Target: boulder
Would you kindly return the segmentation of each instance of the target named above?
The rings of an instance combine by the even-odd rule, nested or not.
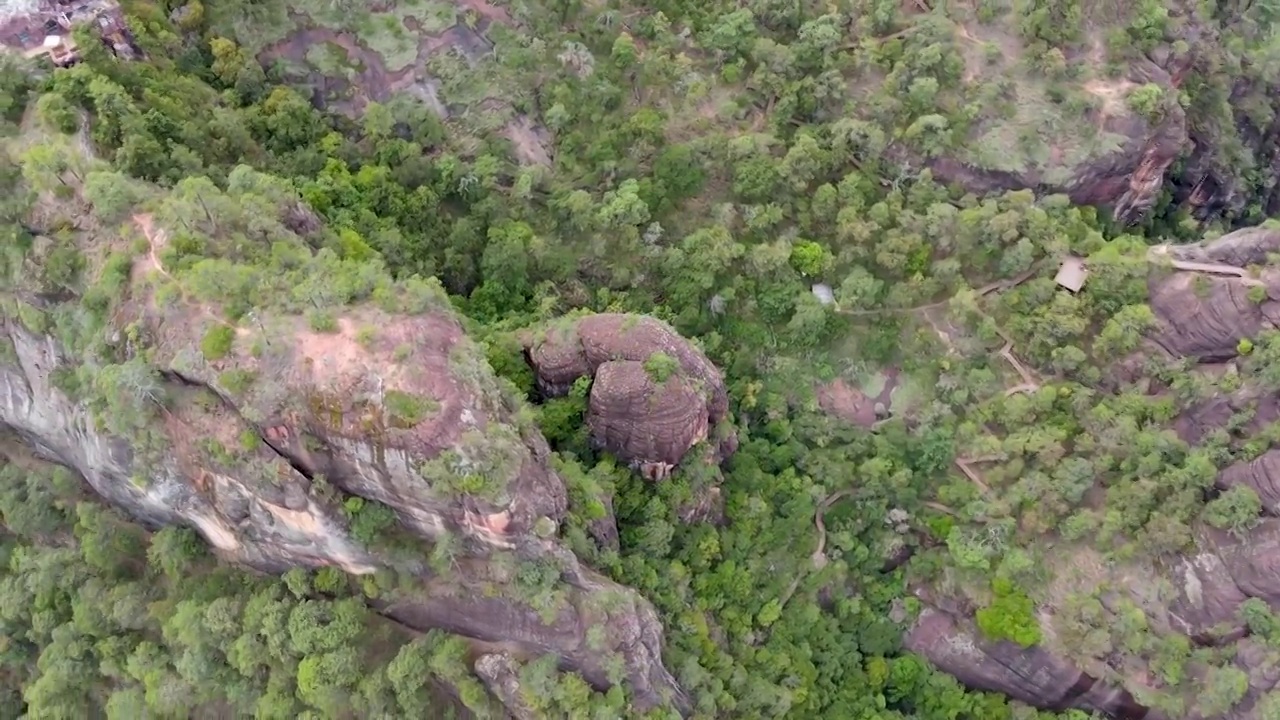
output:
[[[1169,276],[1151,281],[1150,305],[1157,318],[1157,326],[1151,338],[1167,352],[1177,357],[1192,357],[1204,362],[1213,362],[1231,359],[1239,355],[1238,345],[1242,339],[1256,337],[1262,330],[1275,327],[1280,320],[1280,305],[1270,298],[1270,282],[1264,287],[1265,293],[1261,302],[1252,291],[1260,282],[1238,277],[1192,272],[1175,272]]]
[[[528,359],[534,370],[537,387],[545,397],[565,396],[581,377],[593,378],[588,403],[587,422],[595,443],[650,477],[664,477],[697,443],[711,439],[716,461],[723,461],[737,449],[736,436],[728,426],[728,399],[721,374],[705,355],[666,324],[647,316],[616,314],[597,314],[554,324],[541,333],[529,333],[525,341]]]

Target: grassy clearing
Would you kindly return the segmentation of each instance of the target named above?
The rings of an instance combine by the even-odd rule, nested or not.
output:
[[[360,68],[358,60],[351,57],[345,49],[333,43],[326,42],[311,47],[307,50],[306,57],[307,63],[326,76],[342,77],[349,82],[353,81]]]
[[[359,42],[382,57],[384,65],[389,72],[398,72],[413,65],[417,61],[420,37],[406,27],[402,18],[392,13],[371,13],[358,18],[355,29]]]
[[[314,25],[338,32],[352,32],[360,44],[381,56],[385,67],[389,72],[399,72],[411,66],[417,61],[420,43],[423,36],[438,35],[457,23],[456,9],[450,4],[428,0],[402,0],[387,12],[371,12],[360,9],[345,8],[338,4],[324,0],[303,0],[297,4],[297,11],[307,16]],[[411,30],[409,25],[417,25],[417,30]]]
[[[1092,124],[1079,122],[1080,113],[1073,112],[1050,100],[1045,82],[1024,75],[1015,81],[1010,116],[988,120],[973,142],[967,148],[964,160],[978,167],[1018,173],[1034,170],[1051,176],[1069,171],[1090,159],[1118,150],[1125,140],[1124,136],[1100,131]],[[1066,104],[1089,104],[1092,98],[1079,97],[1066,100]]]
[[[896,384],[890,395],[890,411],[893,416],[899,416],[906,415],[923,406],[930,398],[928,388],[909,375],[903,374],[897,378]]]
[[[1126,137],[1100,130],[1101,125],[1081,120],[1100,111],[1113,116],[1128,112],[1124,107],[1080,88],[1081,82],[1099,74],[1103,68],[1095,67],[1091,55],[1080,58],[1057,70],[1057,81],[1030,67],[1015,30],[1008,25],[1014,18],[1004,15],[996,26],[973,23],[957,25],[957,34],[964,42],[969,90],[965,95],[987,98],[992,110],[981,120],[959,159],[978,168],[1015,173],[1038,172],[1050,183],[1064,183],[1080,165],[1118,150]],[[1006,85],[1002,94],[991,78],[1001,78]],[[986,87],[977,84],[985,77]]]
[[[454,5],[444,2],[434,2],[430,0],[402,0],[391,12],[402,20],[411,18],[419,23],[419,32],[428,35],[436,35],[452,27],[458,22],[457,11]]]

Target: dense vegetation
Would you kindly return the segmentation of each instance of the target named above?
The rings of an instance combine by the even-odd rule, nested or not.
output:
[[[1097,35],[1080,0],[978,1],[966,27],[1001,27],[1013,18],[1028,52],[1006,77],[999,45],[959,35],[942,13],[920,14],[898,0],[815,3],[556,3],[515,9],[527,27],[490,26],[494,55],[472,67],[452,51],[431,62],[454,112],[448,121],[403,94],[344,115],[311,75],[281,60],[264,68],[257,54],[288,34],[295,9],[325,28],[341,24],[343,2],[136,2],[125,4],[145,62],[121,62],[87,36],[85,63],[55,71],[6,66],[0,84],[9,153],[0,175],[15,191],[0,197],[9,269],[45,235],[42,282],[81,299],[83,316],[31,319],[75,348],[97,343],[129,270],[128,216],[141,207],[186,224],[167,261],[201,300],[218,299],[235,322],[276,301],[307,306],[312,329],[324,333],[348,298],[373,286],[362,273],[377,265],[401,280],[437,278],[498,371],[534,400],[532,379],[509,332],[580,309],[653,313],[698,342],[725,373],[744,442],[721,477],[693,462],[662,483],[648,483],[589,446],[581,422],[585,392],[540,404],[536,415],[576,501],[564,534],[580,557],[653,600],[667,629],[666,662],[704,717],[979,718],[1079,717],[1014,707],[1000,696],[971,692],[901,649],[902,629],[918,605],[910,590],[932,583],[974,600],[982,633],[1027,645],[1041,641],[1033,606],[1055,592],[1043,540],[1068,548],[1085,540],[1119,562],[1187,549],[1196,520],[1239,531],[1258,517],[1257,495],[1235,490],[1206,503],[1217,468],[1265,450],[1263,440],[1222,433],[1191,449],[1164,430],[1170,420],[1210,388],[1180,367],[1150,368],[1175,389],[1158,400],[1109,385],[1108,363],[1134,351],[1153,320],[1146,296],[1145,237],[1120,230],[1094,210],[1025,191],[978,197],[912,169],[910,158],[956,154],[991,169],[1063,172],[1043,139],[1057,132],[1071,152],[1096,152],[1116,141],[1071,125],[1080,98],[1063,53]],[[439,633],[414,638],[367,609],[361,583],[330,570],[263,579],[216,563],[184,528],[147,533],[92,502],[68,475],[15,455],[0,477],[4,570],[0,577],[0,715],[7,717],[187,717],[193,711],[275,717],[408,717],[497,712],[467,668],[467,643]],[[1195,122],[1235,134],[1225,96],[1235,76],[1277,72],[1275,62],[1242,63],[1244,54],[1271,52],[1269,3],[1253,3],[1175,99],[1154,85],[1128,96],[1134,112],[1157,119],[1165,102],[1181,102]],[[1174,704],[1184,662],[1226,663],[1225,655],[1144,634],[1142,626],[1096,628],[1088,587],[1052,599],[1078,618],[1079,639],[1059,638],[1082,656],[1124,651],[1158,659]],[[529,700],[549,715],[618,717],[622,689],[602,694],[543,659],[521,673]],[[312,266],[250,237],[282,225],[270,200],[281,186],[296,190],[329,229]],[[1148,0],[1106,20],[1106,64],[1178,35],[1164,3]],[[897,383],[875,433],[819,412],[813,386],[839,377],[869,388]],[[530,115],[553,135],[551,164],[531,163],[500,129],[519,115]],[[133,380],[65,378],[116,424],[135,419],[116,403]],[[1093,275],[1086,293],[1060,293],[1047,270],[1067,251],[1090,258]],[[600,492],[613,494],[622,551],[601,550],[586,533]],[[1249,340],[1246,376],[1275,390],[1280,337]],[[680,513],[713,481],[723,488],[725,522],[684,522]],[[1199,236],[1207,230],[1171,203],[1145,229],[1149,235]],[[1222,161],[1259,186],[1269,182],[1241,143],[1224,140]],[[1201,701],[1230,705],[1236,679],[1211,674]],[[1023,377],[998,351],[1008,343],[1035,372],[1034,389],[1008,393]],[[813,562],[815,513],[840,491],[825,512],[826,562]],[[394,397],[397,418],[408,423],[433,409],[412,397]],[[227,354],[233,337],[216,329],[199,344],[207,359]],[[966,73],[967,43],[979,43],[991,74]],[[977,484],[954,468],[956,457],[985,463]],[[235,243],[214,244],[219,219],[235,217]],[[391,67],[395,41],[364,27]],[[833,287],[834,306],[810,292],[815,281]],[[64,198],[73,211],[34,201],[35,194]],[[372,536],[392,521],[369,515]],[[1253,205],[1232,221],[1261,219]],[[1005,280],[994,294],[972,290]]]

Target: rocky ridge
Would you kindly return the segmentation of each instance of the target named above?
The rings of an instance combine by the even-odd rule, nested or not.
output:
[[[69,339],[67,320],[80,312],[74,299],[64,305],[21,283],[5,296],[0,352],[0,428],[15,434],[45,458],[77,471],[101,497],[151,527],[175,523],[194,527],[223,558],[267,572],[333,566],[375,579],[370,605],[414,629],[438,628],[505,647],[524,657],[552,654],[600,689],[625,680],[640,707],[689,708],[683,691],[661,663],[662,626],[649,602],[584,566],[555,536],[568,508],[564,483],[550,466],[548,446],[514,391],[493,375],[477,346],[463,332],[439,286],[417,280],[391,285],[375,263],[360,269],[340,264],[327,252],[293,254],[288,275],[255,284],[262,293],[304,286],[304,295],[351,281],[362,287],[341,301],[310,298],[310,321],[286,302],[261,302],[232,322],[214,293],[199,286],[200,268],[238,262],[236,252],[186,259],[168,245],[168,228],[182,227],[214,246],[238,232],[255,199],[237,194],[235,178],[222,216],[209,215],[202,224],[178,220],[186,211],[170,202],[133,220],[149,251],[136,260],[110,326],[86,338]],[[699,378],[717,383],[709,395],[698,386],[704,422],[724,420],[727,405],[717,370],[676,336],[632,337],[636,353],[648,342],[698,365]],[[290,223],[290,212],[280,212],[281,223],[266,230],[305,249],[302,234],[323,234],[316,222]],[[512,679],[492,660],[480,674],[503,697]],[[430,553],[408,552],[393,540],[399,531],[424,542]],[[380,508],[399,522],[360,531]],[[532,588],[514,570],[537,567],[544,582]],[[615,317],[609,321],[656,327],[651,319]],[[588,628],[605,628],[605,639],[587,640]]]

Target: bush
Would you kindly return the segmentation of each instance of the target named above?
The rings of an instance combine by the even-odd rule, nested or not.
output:
[[[251,371],[239,368],[233,368],[224,372],[219,375],[219,383],[223,389],[235,395],[239,395],[248,390],[256,378],[256,374]]]
[[[995,596],[990,606],[978,610],[976,614],[977,625],[984,635],[994,640],[1009,640],[1025,647],[1030,647],[1040,642],[1042,636],[1039,623],[1035,615],[1033,600],[1024,592],[1015,588],[1011,582],[1000,577],[992,581],[992,589]]]
[[[393,426],[405,429],[412,427],[420,423],[439,406],[434,400],[395,390],[390,390],[385,393],[384,400],[384,407]]]
[[[644,369],[651,380],[656,383],[663,383],[679,369],[679,363],[675,359],[663,352],[655,352],[648,357],[643,364]]]
[[[234,329],[226,325],[219,324],[207,331],[201,342],[201,351],[207,361],[213,361],[225,357],[231,350],[235,336]]]
[[[308,315],[308,322],[311,329],[316,332],[325,333],[332,333],[337,331],[338,327],[336,318],[332,313],[324,310],[313,310]]]
[[[41,121],[48,126],[64,134],[73,134],[78,130],[79,124],[77,113],[74,107],[65,96],[59,93],[46,93],[39,98],[36,104],[36,111]]]
[[[1132,110],[1152,122],[1157,122],[1162,117],[1164,112],[1165,90],[1160,86],[1154,83],[1147,83],[1131,92],[1127,98],[1127,103]]]
[[[389,507],[378,502],[359,498],[350,498],[343,504],[350,520],[351,536],[368,547],[374,545],[384,538],[384,533],[396,524],[396,516],[394,511]]]

